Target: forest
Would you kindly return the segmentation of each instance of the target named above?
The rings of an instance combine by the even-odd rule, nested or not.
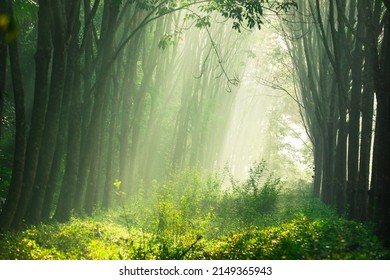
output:
[[[389,0],[69,0],[0,0],[0,260],[30,259],[48,260],[57,259],[171,259],[201,260],[292,259],[390,259],[390,27]]]

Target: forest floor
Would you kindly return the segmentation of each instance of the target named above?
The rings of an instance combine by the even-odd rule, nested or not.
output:
[[[153,196],[140,192],[129,203],[123,204],[114,210],[97,212],[93,217],[74,217],[67,223],[50,222],[36,226],[28,226],[25,230],[3,234],[0,238],[0,259],[39,259],[43,260],[60,259],[158,259],[283,259],[389,259],[390,255],[374,234],[372,226],[348,220],[336,214],[334,210],[310,196],[309,187],[303,183],[287,184],[269,177],[252,175],[244,182],[231,181],[233,188],[229,191],[223,188],[220,180],[216,176],[204,175],[197,171],[188,170],[174,176],[163,184],[154,183]]]

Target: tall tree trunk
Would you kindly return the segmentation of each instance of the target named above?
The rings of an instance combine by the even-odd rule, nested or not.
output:
[[[113,2],[106,0],[103,17],[102,30],[102,34],[99,43],[100,43],[98,56],[102,60],[97,62],[100,68],[98,69],[97,78],[95,89],[95,102],[94,102],[91,120],[87,132],[84,133],[84,138],[83,145],[84,149],[81,156],[80,169],[78,175],[78,181],[76,191],[75,209],[78,213],[82,213],[84,209],[83,209],[88,177],[94,153],[97,153],[97,143],[96,139],[100,138],[101,130],[102,118],[105,96],[107,94],[109,77],[113,66],[111,61],[113,53],[115,32],[112,31],[117,29],[119,9],[122,1],[115,1]]]
[[[95,144],[97,149],[93,156],[93,160],[92,160],[90,169],[89,176],[85,193],[85,197],[83,205],[83,209],[87,215],[91,216],[93,212],[97,207],[98,195],[99,190],[98,187],[98,176],[102,151],[101,148],[103,140],[103,134],[101,134],[99,139],[95,140],[99,142]]]
[[[338,213],[344,214],[346,209],[346,172],[347,150],[347,136],[346,109],[345,107],[340,109],[340,115],[338,128],[336,153],[334,167],[335,168],[334,173],[334,187],[335,203]]]
[[[349,121],[348,156],[348,180],[349,214],[350,218],[357,218],[358,209],[365,207],[356,203],[359,195],[359,201],[361,201],[361,196],[366,194],[359,193],[358,189],[359,169],[359,158],[360,136],[360,116],[362,84],[363,53],[363,46],[361,38],[364,36],[364,28],[362,16],[362,10],[363,8],[361,0],[358,4],[358,13],[357,32],[353,51],[351,57],[352,64],[351,67],[352,79],[351,98],[349,110]]]
[[[313,193],[315,197],[320,198],[321,192],[322,173],[323,167],[322,168],[323,159],[322,161],[323,153],[323,149],[322,151],[323,145],[320,141],[320,139],[319,139],[314,143],[313,150],[314,164]]]
[[[362,117],[361,141],[360,150],[360,156],[359,175],[357,191],[356,205],[360,206],[356,210],[356,218],[362,221],[366,220],[368,216],[368,198],[370,177],[371,155],[371,149],[373,134],[373,124],[374,102],[374,86],[372,78],[372,63],[366,54],[366,59],[363,77],[363,90],[361,103]]]
[[[19,227],[24,218],[27,208],[30,201],[32,189],[38,164],[38,158],[44,127],[47,103],[49,71],[49,66],[51,61],[52,47],[51,33],[52,13],[50,5],[52,1],[50,0],[40,0],[38,15],[38,33],[37,50],[35,56],[35,71],[36,75],[35,80],[34,101],[32,114],[32,118],[26,152],[25,165],[23,177],[23,185],[20,200],[13,221],[13,227]]]
[[[80,74],[79,66],[80,60],[80,53],[78,36],[79,38],[80,23],[78,18],[80,7],[80,1],[78,1],[78,5],[75,5],[72,10],[76,11],[69,13],[76,15],[74,25],[70,23],[68,25],[68,29],[73,27],[71,38],[68,57],[67,57],[65,82],[63,97],[63,104],[61,108],[61,112],[58,137],[57,136],[56,148],[48,182],[44,201],[42,217],[45,220],[49,219],[55,193],[57,191],[60,179],[61,171],[61,164],[65,157],[66,146],[67,144],[69,120],[69,113],[73,91],[80,87],[80,85],[75,85],[76,82],[80,83],[80,79],[76,76]]]
[[[374,220],[377,223],[379,236],[383,239],[386,246],[390,246],[390,166],[389,162],[390,154],[390,18],[388,9],[384,18],[384,29],[381,53],[379,64],[379,80],[376,85],[377,101],[377,114],[375,132],[373,170],[373,176],[372,189],[374,200]]]
[[[365,29],[364,52],[364,70],[362,78],[363,82],[363,88],[361,105],[362,117],[362,123],[359,172],[357,204],[364,206],[358,208],[357,219],[362,220],[366,220],[372,218],[372,209],[370,206],[370,178],[370,171],[372,160],[372,153],[373,129],[374,107],[374,100],[375,84],[374,79],[376,71],[374,69],[376,66],[377,48],[376,44],[379,34],[379,25],[381,10],[382,10],[380,1],[362,0],[363,7],[359,11],[361,14]]]
[[[1,130],[2,132],[2,124],[3,112],[4,104],[6,79],[7,59],[7,45],[5,39],[5,31],[1,29],[0,30],[0,140],[2,136]],[[0,1],[0,14],[5,13],[3,14],[7,14],[8,10],[6,6],[7,2],[8,1]]]
[[[369,0],[363,0],[365,7],[364,11],[366,12],[366,23],[367,29],[371,31],[366,33],[365,48],[367,58],[366,60],[371,67],[367,69],[370,73],[369,79],[371,79],[374,87],[375,95],[377,95],[377,90],[379,87],[381,76],[380,78],[378,48],[379,37],[382,32],[382,26],[378,25],[381,21],[382,13],[382,0],[377,0],[373,3]],[[372,154],[372,164],[371,171],[372,171],[370,188],[368,194],[368,199],[367,216],[369,220],[374,220],[374,213],[376,201],[376,189],[374,184],[375,180],[376,173],[374,171],[374,163],[378,149],[375,148],[375,138],[374,141],[374,148]],[[376,100],[378,104],[378,99],[376,99]],[[376,135],[376,131],[374,134]],[[376,120],[375,123],[376,126]]]
[[[24,102],[24,91],[22,77],[20,68],[18,44],[16,40],[9,44],[9,53],[10,59],[12,80],[14,93],[14,99],[16,123],[15,148],[13,162],[12,177],[10,187],[5,204],[0,215],[0,231],[5,231],[10,229],[13,218],[16,211],[22,188],[25,158],[26,140],[26,124]],[[13,15],[12,5],[10,1],[8,0],[6,2],[8,14]]]
[[[35,224],[41,222],[43,205],[47,186],[53,161],[54,154],[56,146],[56,142],[58,134],[63,92],[64,92],[67,55],[66,24],[65,9],[64,4],[58,0],[52,1],[51,6],[54,26],[53,33],[53,42],[54,46],[51,79],[50,93],[45,121],[45,126],[39,154],[38,165],[34,182],[32,199],[29,205],[28,215],[26,217],[28,222]]]
[[[57,221],[65,221],[69,220],[74,204],[73,202],[75,197],[76,188],[80,159],[82,117],[81,98],[80,65],[80,57],[78,57],[74,80],[74,86],[72,92],[71,105],[69,115],[69,127],[67,151],[67,157],[64,176],[60,190],[60,193],[54,217]]]
[[[113,184],[116,176],[117,166],[120,166],[116,162],[118,151],[115,144],[116,144],[118,132],[118,115],[120,104],[120,90],[115,87],[113,101],[111,111],[110,128],[108,143],[108,153],[107,164],[106,175],[103,193],[102,208],[107,209],[111,207],[112,194],[113,190]]]

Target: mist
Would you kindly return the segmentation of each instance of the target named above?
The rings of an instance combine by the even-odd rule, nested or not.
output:
[[[389,192],[388,81],[388,3],[378,0],[373,2],[352,0],[330,4],[302,1],[125,1],[109,0],[39,1],[3,0],[0,5],[0,231],[1,259],[381,259],[389,256]],[[21,240],[21,245],[10,245],[12,237]],[[74,238],[80,239],[80,246],[74,246]]]

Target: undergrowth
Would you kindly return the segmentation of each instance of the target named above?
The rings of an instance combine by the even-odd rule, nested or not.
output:
[[[389,252],[382,247],[370,226],[339,217],[334,210],[310,196],[309,186],[303,182],[288,184],[268,172],[263,162],[258,162],[251,167],[247,180],[240,182],[236,180],[229,174],[209,174],[196,169],[189,169],[174,174],[163,183],[154,182],[148,189],[141,187],[139,193],[116,209],[96,214],[91,218],[82,218],[73,217],[67,224],[54,222],[30,227],[22,231],[6,233],[0,236],[0,259],[160,259],[364,259],[389,259]],[[119,196],[123,196],[124,192],[118,191]],[[116,182],[116,187],[120,189],[120,183]]]

